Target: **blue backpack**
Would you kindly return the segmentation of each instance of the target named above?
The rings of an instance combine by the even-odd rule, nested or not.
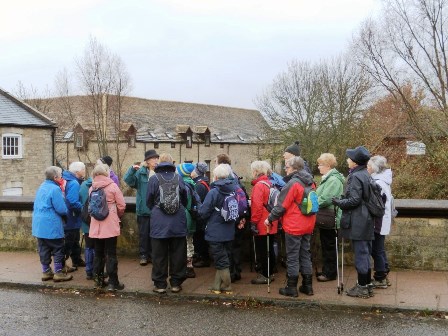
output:
[[[107,202],[106,195],[103,188],[100,188],[92,190],[89,196],[88,204],[88,214],[97,220],[101,221],[105,219],[109,214],[109,210]]]
[[[231,193],[230,195],[226,195],[223,201],[222,206],[220,209],[216,207],[215,206],[215,210],[219,212],[223,218],[225,222],[235,221],[236,219],[240,217],[239,214],[239,204],[235,193]]]
[[[301,184],[304,189],[302,202],[300,204],[296,202],[296,203],[300,210],[302,214],[308,216],[315,215],[318,211],[319,209],[318,198],[317,192],[316,194],[314,183],[313,184],[309,186],[305,186],[305,185],[300,179],[296,178],[294,180],[300,184]]]

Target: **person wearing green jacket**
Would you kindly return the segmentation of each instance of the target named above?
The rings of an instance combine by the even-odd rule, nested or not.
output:
[[[321,182],[316,191],[318,195],[319,211],[316,222],[316,226],[320,231],[320,236],[322,255],[322,272],[318,273],[317,280],[321,282],[336,280],[337,274],[337,260],[336,239],[337,229],[339,225],[342,212],[338,207],[336,218],[336,228],[335,225],[335,220],[334,207],[332,204],[332,198],[335,197],[339,198],[342,194],[345,180],[344,176],[336,170],[337,162],[335,156],[329,153],[324,153],[317,159],[319,172],[322,174]],[[326,214],[327,221],[320,219],[319,214]]]
[[[84,236],[85,244],[85,248],[84,252],[85,256],[85,262],[86,280],[93,280],[93,271],[94,249],[94,240],[89,237],[89,225],[82,220],[81,229]],[[81,204],[84,205],[88,201],[89,195],[89,189],[92,185],[92,178],[90,177],[82,183],[80,187],[79,193]]]
[[[139,247],[140,265],[144,266],[151,262],[150,217],[151,212],[146,204],[146,200],[148,185],[148,181],[151,176],[155,174],[154,172],[159,160],[159,156],[155,150],[149,150],[145,152],[144,161],[143,165],[134,165],[130,167],[125,174],[124,181],[127,185],[137,190],[136,199],[136,210],[139,233]]]

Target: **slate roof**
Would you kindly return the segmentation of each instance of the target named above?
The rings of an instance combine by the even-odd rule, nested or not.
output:
[[[21,101],[2,89],[0,89],[0,125],[7,125],[28,126],[43,127],[47,128],[49,127],[54,128],[57,126],[50,119],[32,107]]]
[[[211,105],[145,99],[132,97],[127,97],[121,117],[123,122],[132,123],[137,130],[136,141],[151,142],[170,142],[183,141],[182,134],[189,128],[194,132],[193,141],[204,141],[200,136],[209,128],[211,136],[211,142],[220,143],[259,143],[268,125],[258,110],[245,109]],[[73,100],[72,108],[74,112],[75,124],[80,123],[86,130],[91,122],[91,114],[81,101],[86,100],[86,96],[69,97]],[[62,137],[75,126],[67,123],[67,119],[58,107],[58,98],[54,98],[47,114],[56,120],[60,126],[58,139]]]

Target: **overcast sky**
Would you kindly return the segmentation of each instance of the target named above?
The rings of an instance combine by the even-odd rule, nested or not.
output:
[[[1,1],[0,12],[0,87],[13,93],[18,82],[41,89],[47,85],[52,89],[56,75],[62,68],[73,69],[74,59],[82,55],[90,36],[95,37],[112,51],[120,56],[126,65],[133,84],[132,95],[144,98],[191,102],[249,108],[255,108],[254,98],[270,85],[277,74],[286,69],[288,63],[294,59],[314,61],[336,55],[345,50],[352,35],[364,19],[375,14],[379,6],[379,0],[127,0],[78,0],[74,1],[34,0]]]

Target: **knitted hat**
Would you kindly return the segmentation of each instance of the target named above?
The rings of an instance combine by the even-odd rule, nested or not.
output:
[[[289,146],[285,149],[285,153],[286,152],[293,154],[295,156],[300,156],[301,152],[300,146],[299,145],[299,141],[295,141],[295,143]]]
[[[346,154],[351,160],[359,165],[366,165],[369,160],[371,156],[369,152],[366,148],[362,146],[359,146],[354,149],[348,149],[346,150]]]
[[[189,176],[193,171],[195,168],[195,166],[193,164],[189,163],[183,163],[177,166],[177,172],[178,172],[180,176]]]
[[[103,161],[103,163],[108,165],[110,167],[112,164],[113,163],[113,159],[109,156],[105,156],[101,158],[100,159],[102,163]]]
[[[208,169],[208,165],[204,162],[199,162],[195,164],[195,169],[194,169],[197,175],[200,176],[205,175]]]
[[[153,157],[159,158],[159,156],[154,149],[150,149],[152,150],[149,150],[145,152],[145,156],[144,161],[149,160],[147,159],[155,158]]]

